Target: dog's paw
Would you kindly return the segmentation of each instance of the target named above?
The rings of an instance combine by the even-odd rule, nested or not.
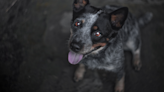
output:
[[[118,90],[120,89],[116,90],[114,91],[116,92],[124,92],[124,90]]]
[[[77,82],[83,79],[84,74],[81,72],[76,72],[74,76],[74,81]]]
[[[138,71],[141,69],[142,65],[139,54],[135,54],[134,57],[133,65],[135,70]]]
[[[122,78],[116,82],[115,88],[115,92],[124,92],[124,80],[125,76],[126,75],[122,76]]]
[[[83,65],[79,65],[79,66],[75,72],[74,77],[74,81],[77,82],[83,79],[83,78],[85,71],[85,66]]]
[[[115,92],[124,92],[124,83],[118,83],[120,84],[116,84],[115,88]]]

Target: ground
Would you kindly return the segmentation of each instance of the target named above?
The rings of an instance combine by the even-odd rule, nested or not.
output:
[[[67,43],[69,38],[70,32],[70,22],[72,15],[72,4],[73,0],[1,0],[0,3],[0,70],[0,91],[3,92],[113,92],[114,85],[115,81],[115,74],[102,70],[89,70],[88,68],[83,80],[77,83],[73,82],[73,73],[77,65],[69,65],[67,58],[68,48]],[[125,52],[126,54],[126,65],[125,88],[125,92],[164,92],[164,68],[163,70],[164,62],[164,19],[164,1],[160,0],[94,0],[90,0],[92,5],[99,7],[109,4],[110,5],[120,5],[128,7],[130,12],[137,16],[146,12],[152,12],[154,16],[151,22],[142,29],[140,33],[142,38],[142,46],[141,59],[143,63],[143,66],[139,72],[134,71],[132,66],[131,59],[131,55],[129,52]]]

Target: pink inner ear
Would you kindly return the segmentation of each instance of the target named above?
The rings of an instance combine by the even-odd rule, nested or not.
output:
[[[83,5],[86,5],[88,3],[84,0],[83,1]]]
[[[113,24],[117,27],[121,27],[122,25],[120,23],[123,19],[124,16],[121,14],[113,15],[115,14],[111,15],[111,20],[112,24]]]
[[[82,7],[86,5],[88,3],[84,0],[78,0],[77,3],[78,4],[74,4],[76,8],[80,8],[81,5]]]

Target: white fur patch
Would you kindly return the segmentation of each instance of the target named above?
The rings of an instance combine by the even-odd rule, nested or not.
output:
[[[107,67],[104,68],[109,71],[116,69],[115,68],[115,67],[111,65]]]
[[[133,50],[134,46],[134,45],[133,41],[129,40],[128,41],[126,44],[127,47]]]
[[[83,28],[80,30],[86,31],[82,33],[87,33],[91,31],[92,30],[90,30],[92,26],[95,22],[97,20],[98,16],[97,14],[92,14],[89,13],[84,15],[85,17],[86,18],[82,20],[86,20],[85,21]]]
[[[100,48],[92,52],[92,54],[96,54],[100,52],[98,51],[100,51],[105,47],[100,47]]]
[[[140,48],[138,48],[135,52],[135,54],[140,54]]]

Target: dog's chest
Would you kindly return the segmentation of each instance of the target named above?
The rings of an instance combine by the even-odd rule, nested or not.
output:
[[[108,71],[111,71],[116,72],[121,66],[122,68],[123,62],[122,53],[119,53],[123,51],[122,50],[118,48],[114,50],[110,50],[114,48],[109,48],[105,51],[97,54],[92,54],[87,56],[82,59],[81,63],[85,64],[85,65],[89,67],[87,68],[96,69],[104,69]]]

